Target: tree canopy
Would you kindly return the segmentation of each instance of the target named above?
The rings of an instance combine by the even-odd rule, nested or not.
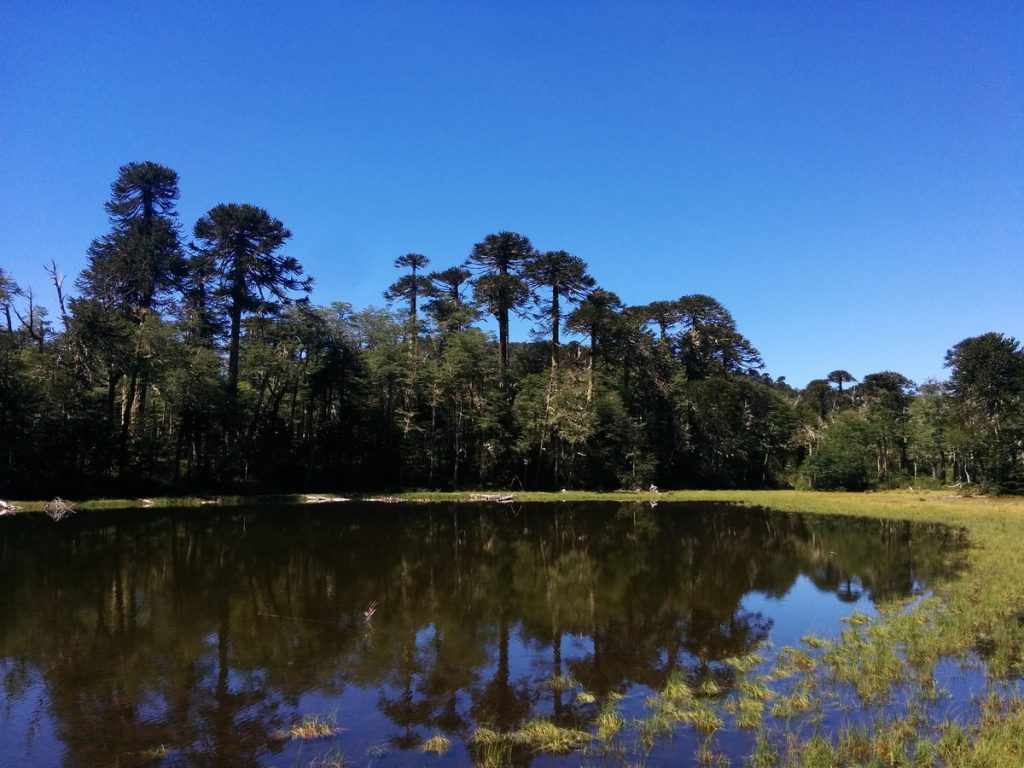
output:
[[[422,487],[641,488],[649,486],[854,488],[970,484],[1007,492],[1024,491],[1024,353],[1017,339],[995,332],[962,339],[945,355],[950,380],[916,384],[895,370],[867,373],[859,381],[846,369],[828,370],[801,390],[765,374],[762,358],[725,306],[709,295],[691,293],[630,307],[608,287],[598,287],[584,258],[563,249],[538,250],[527,236],[505,230],[482,237],[464,261],[427,272],[431,259],[412,250],[393,260],[403,274],[381,292],[394,308],[313,304],[311,280],[296,256],[284,253],[292,233],[257,204],[217,204],[193,226],[194,242],[183,248],[177,216],[178,175],[164,166],[144,161],[121,166],[105,205],[111,229],[93,240],[74,295],[66,296],[55,264],[49,268],[58,297],[54,316],[0,268],[0,494],[63,495]],[[513,341],[509,335],[512,315],[537,320],[534,341]],[[497,338],[476,324],[486,314],[497,321]]]

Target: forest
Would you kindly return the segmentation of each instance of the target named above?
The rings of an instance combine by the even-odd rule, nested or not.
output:
[[[54,293],[49,309],[0,266],[0,489],[5,497],[297,492],[304,490],[460,489],[775,488],[848,489],[966,486],[989,492],[1024,493],[1024,350],[1014,337],[997,332],[951,341],[945,360],[949,380],[915,383],[896,371],[878,371],[857,380],[845,370],[825,371],[801,390],[766,374],[757,348],[741,333],[729,311],[712,297],[696,293],[630,307],[591,277],[584,259],[563,250],[541,251],[523,234],[502,231],[482,237],[457,264],[435,266],[425,254],[409,253],[395,257],[396,280],[381,293],[386,305],[359,309],[342,302],[315,304],[311,279],[298,259],[284,254],[291,234],[285,224],[255,204],[217,204],[186,232],[177,215],[178,174],[161,164],[141,162],[121,166],[105,205],[111,227],[89,244],[87,267],[69,286],[53,261],[48,268]],[[530,341],[509,339],[514,318],[534,323]]]

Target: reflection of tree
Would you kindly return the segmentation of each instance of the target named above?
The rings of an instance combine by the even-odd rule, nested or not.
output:
[[[30,518],[4,520],[0,550],[0,660],[8,702],[31,679],[41,679],[68,766],[134,762],[160,744],[194,765],[254,765],[288,745],[279,737],[309,691],[340,698],[349,686],[376,689],[379,709],[396,727],[392,743],[407,749],[437,730],[463,738],[480,722],[509,729],[540,713],[570,725],[594,714],[559,686],[542,683],[569,674],[595,693],[626,690],[636,683],[659,689],[676,670],[696,680],[711,674],[728,688],[727,658],[745,653],[767,636],[772,620],[739,607],[748,592],[784,595],[801,572],[842,599],[856,596],[858,585],[875,599],[901,595],[935,579],[951,561],[947,532],[894,523],[764,513],[727,507],[563,506],[517,509],[362,508],[261,510],[251,513],[111,516],[84,515],[58,525]],[[379,604],[370,631],[362,612],[371,601]],[[524,673],[515,661],[528,656],[535,661]]]
[[[482,688],[474,691],[472,713],[477,722],[490,724],[500,729],[515,728],[528,715],[530,708],[530,692],[525,681],[511,681],[510,676],[510,652],[511,626],[521,604],[518,586],[514,577],[519,558],[515,549],[507,538],[501,538],[488,544],[493,560],[485,570],[493,579],[489,593],[491,614],[497,620],[497,664],[493,677]]]
[[[203,676],[196,679],[187,711],[196,713],[187,720],[196,730],[184,734],[181,743],[190,765],[212,767],[257,765],[260,753],[275,745],[271,740],[285,724],[277,709],[278,703],[272,693],[263,689],[259,673],[232,670],[230,653],[232,632],[228,595],[222,592],[217,601],[216,659],[206,662]]]

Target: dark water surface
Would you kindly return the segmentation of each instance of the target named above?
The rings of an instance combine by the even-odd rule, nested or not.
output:
[[[851,611],[873,612],[876,601],[918,593],[950,574],[962,543],[957,532],[938,526],[779,513],[708,504],[559,504],[511,506],[347,504],[300,507],[81,514],[57,524],[39,515],[0,519],[0,766],[311,766],[345,755],[344,765],[471,765],[466,742],[477,725],[510,730],[539,715],[567,725],[588,723],[597,709],[576,694],[621,692],[627,717],[675,671],[697,679],[766,640],[782,646],[809,632],[834,637]],[[307,742],[288,738],[288,727],[313,715],[344,730],[335,736]],[[452,739],[452,750],[442,758],[418,750],[424,740],[438,733]],[[571,690],[550,681],[569,678],[577,683]],[[559,758],[534,758],[534,765],[559,763]],[[667,749],[693,750],[679,741]]]

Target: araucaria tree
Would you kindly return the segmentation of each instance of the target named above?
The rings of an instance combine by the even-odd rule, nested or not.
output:
[[[85,297],[97,300],[109,306],[133,312],[139,309],[148,310],[160,299],[176,287],[183,274],[184,260],[178,234],[176,203],[179,196],[177,173],[169,168],[149,161],[123,165],[111,187],[111,198],[104,206],[109,215],[112,228],[111,232],[93,241],[88,251],[88,265],[77,284]]]
[[[501,386],[508,394],[508,368],[509,324],[510,312],[520,309],[527,303],[530,293],[522,272],[524,265],[537,256],[530,239],[514,232],[503,231],[489,236],[474,246],[467,260],[467,267],[477,275],[474,285],[476,300],[496,318],[499,329],[499,374]]]
[[[105,205],[112,227],[109,233],[93,241],[88,250],[88,265],[76,284],[83,295],[77,304],[77,316],[108,314],[108,323],[125,324],[134,329],[130,339],[124,339],[134,347],[119,354],[123,363],[107,370],[112,413],[113,385],[127,372],[127,383],[121,408],[118,471],[124,473],[134,413],[144,411],[147,373],[144,362],[152,356],[149,349],[153,325],[160,319],[152,312],[157,304],[179,286],[184,273],[184,259],[178,233],[176,202],[179,196],[177,173],[170,168],[148,161],[123,165],[111,187],[111,196]],[[79,333],[78,344],[92,346],[97,341],[105,345],[106,340],[89,339]]]
[[[303,269],[297,258],[280,255],[279,250],[292,234],[281,221],[270,216],[265,209],[249,204],[221,204],[213,208],[195,224],[194,234],[200,245],[200,252],[214,264],[217,282],[213,295],[225,302],[230,324],[228,348],[228,390],[230,399],[234,399],[237,393],[239,369],[239,341],[243,314],[273,314],[292,301],[291,291],[311,291],[312,278],[303,274]]]
[[[387,301],[405,300],[408,304],[409,310],[409,331],[410,347],[414,355],[416,351],[418,332],[418,299],[431,291],[432,286],[430,280],[418,273],[430,263],[428,257],[417,253],[408,253],[396,258],[394,264],[396,268],[408,268],[409,272],[398,279],[382,294]]]
[[[354,308],[340,300],[317,308],[300,299],[312,284],[298,260],[284,254],[291,232],[257,205],[217,205],[199,220],[187,250],[180,241],[176,212],[178,174],[154,162],[123,165],[106,204],[111,227],[88,248],[88,264],[66,304],[56,264],[49,268],[60,320],[51,323],[36,296],[0,267],[0,495],[75,496],[432,487],[630,488],[647,487],[771,487],[794,483],[826,489],[981,483],[1001,492],[1024,492],[1024,350],[1015,338],[992,332],[959,341],[946,356],[950,380],[916,386],[894,370],[855,377],[839,368],[799,389],[763,373],[760,355],[726,308],[710,295],[690,294],[628,307],[611,291],[595,287],[582,260],[564,251],[538,252],[525,236],[504,230],[478,241],[464,263],[437,269],[415,251],[394,259],[400,275],[383,293],[398,311]],[[511,315],[538,320],[531,341],[511,342]],[[477,325],[485,313],[497,320],[497,339]]]
[[[557,373],[560,348],[560,328],[564,313],[563,303],[575,303],[584,298],[595,285],[594,279],[587,273],[586,264],[582,259],[563,250],[539,253],[525,264],[525,275],[530,288],[547,290],[549,297],[540,299],[538,318],[544,322],[551,335],[551,365],[553,375]]]

